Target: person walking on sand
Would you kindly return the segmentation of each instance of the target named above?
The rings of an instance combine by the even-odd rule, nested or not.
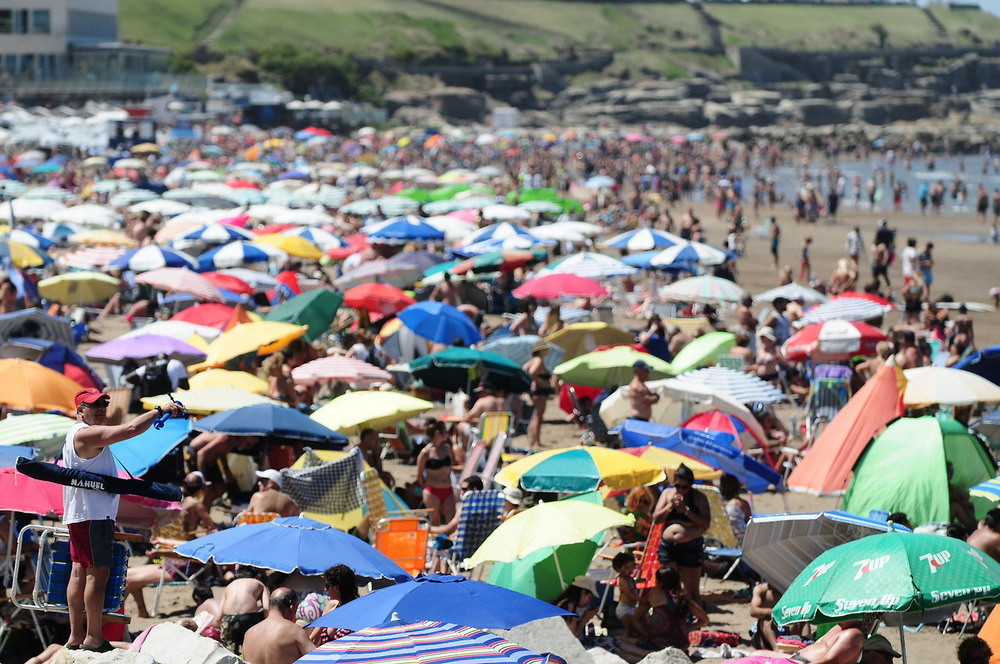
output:
[[[780,227],[775,217],[771,217],[770,233],[770,252],[772,257],[773,263],[772,269],[778,269],[779,263],[779,252],[781,233]]]
[[[799,253],[800,263],[799,281],[805,281],[810,280],[812,276],[810,258],[810,246],[812,242],[812,237],[806,237],[802,242]]]

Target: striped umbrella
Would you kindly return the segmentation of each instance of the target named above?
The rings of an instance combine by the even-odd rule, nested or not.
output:
[[[606,247],[617,249],[625,249],[629,251],[647,251],[655,249],[662,249],[686,242],[683,238],[668,232],[647,228],[642,228],[617,235],[602,243]]]
[[[755,376],[725,368],[716,366],[688,372],[677,377],[678,381],[698,385],[729,396],[739,403],[748,403],[755,402],[774,403],[786,401],[785,395],[768,383]]]
[[[342,248],[347,246],[343,239],[321,228],[305,227],[283,231],[282,234],[296,237],[300,237],[312,243],[324,252],[337,248]]]
[[[687,242],[666,248],[650,261],[652,267],[664,267],[679,264],[699,264],[709,266],[722,264],[734,258],[733,254],[701,242]]]
[[[197,261],[191,256],[181,251],[174,250],[155,245],[148,245],[137,249],[129,251],[109,263],[109,267],[116,269],[127,269],[136,272],[143,272],[166,267],[187,267],[191,269],[197,269]]]
[[[709,275],[694,277],[680,280],[660,289],[658,294],[668,300],[683,301],[738,303],[747,293],[732,281]]]
[[[535,653],[500,637],[479,629],[454,624],[428,621],[412,622],[395,621],[361,630],[327,643],[298,659],[294,664],[349,664],[353,663],[412,664],[419,662],[431,662],[443,664],[541,664],[563,660]]]
[[[377,382],[388,382],[392,380],[392,375],[388,372],[367,362],[351,358],[331,356],[311,361],[292,370],[292,378],[295,383],[307,385],[323,382],[339,381],[367,386]]]
[[[221,246],[202,255],[198,260],[202,271],[209,271],[242,266],[248,264],[287,260],[288,256],[284,251],[268,245],[241,240]]]
[[[796,327],[803,327],[810,324],[839,319],[851,321],[866,321],[880,318],[893,309],[868,300],[857,298],[842,298],[823,303],[809,309],[802,318],[795,322]]]
[[[205,245],[219,245],[238,240],[252,240],[255,236],[250,232],[235,226],[219,224],[204,224],[185,230],[171,238],[171,244],[182,248],[188,245],[200,244]]]
[[[556,262],[539,271],[539,276],[556,273],[569,273],[594,279],[633,275],[641,272],[638,268],[630,266],[617,259],[603,254],[592,252],[582,252],[567,257]]]
[[[422,277],[423,273],[418,266],[408,263],[392,263],[382,260],[368,262],[357,268],[346,273],[334,281],[335,285],[342,290],[346,290],[358,285],[378,281],[400,287],[409,286]]]
[[[57,261],[62,267],[84,270],[102,270],[106,268],[115,260],[124,255],[125,250],[117,247],[92,247],[74,251],[61,255]]]
[[[151,214],[159,214],[166,217],[172,217],[190,211],[193,206],[180,200],[175,200],[168,198],[159,198],[140,202],[129,207],[129,211],[138,213],[141,212],[147,212]]]
[[[519,226],[506,222],[502,222],[487,226],[467,237],[462,244],[465,246],[486,240],[499,239],[505,239],[510,237],[519,236],[537,242],[539,241],[531,232]]]
[[[454,250],[454,254],[465,257],[478,256],[499,251],[526,251],[535,250],[546,245],[553,245],[552,241],[522,236],[513,236],[505,238],[496,238],[465,245]]]
[[[213,302],[223,302],[223,297],[219,289],[208,280],[189,269],[182,267],[177,268],[162,268],[146,272],[134,278],[137,284],[146,284],[169,293],[184,293],[189,294],[199,300]]]
[[[758,303],[763,302],[772,302],[776,299],[780,298],[784,298],[790,301],[794,301],[800,299],[806,303],[813,304],[826,302],[828,298],[818,291],[795,283],[790,283],[761,293],[754,297],[754,302]]]
[[[970,488],[969,492],[972,496],[984,498],[992,502],[996,502],[1000,501],[1000,477],[996,477],[976,485]],[[0,439],[0,444],[2,444],[2,439]]]
[[[52,263],[53,259],[39,247],[5,239],[0,239],[0,262],[13,265],[24,268],[29,267],[38,267]]]
[[[46,413],[9,416],[0,422],[0,446],[29,444],[34,447],[38,447],[43,455],[52,456],[58,452],[64,442],[67,431],[77,423],[75,419],[61,415]]]
[[[86,226],[115,227],[121,222],[121,215],[107,207],[94,204],[83,204],[55,210],[45,217],[53,222],[61,222]]]
[[[406,244],[410,242],[431,242],[444,240],[445,234],[429,223],[422,217],[414,215],[406,215],[367,226],[363,231],[369,236],[371,243],[388,244]]]

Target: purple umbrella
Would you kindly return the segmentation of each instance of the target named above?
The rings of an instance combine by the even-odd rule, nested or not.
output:
[[[86,358],[91,361],[121,365],[130,360],[135,361],[152,358],[161,353],[172,359],[177,359],[186,364],[206,359],[206,354],[197,348],[184,342],[171,337],[153,334],[140,334],[130,337],[120,337],[99,345],[89,350],[86,354]]]

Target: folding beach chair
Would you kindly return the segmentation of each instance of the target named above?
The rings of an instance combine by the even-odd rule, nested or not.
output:
[[[130,385],[126,387],[112,387],[107,389],[107,393],[110,397],[107,409],[107,415],[106,420],[108,425],[114,425],[121,424],[125,415],[129,409],[133,389]]]
[[[824,377],[820,376],[813,380],[808,400],[806,427],[807,425],[806,450],[813,443],[825,427],[847,403],[851,396],[850,379],[842,377]]]
[[[198,563],[187,557],[180,556],[175,553],[175,548],[186,541],[183,525],[183,516],[179,513],[176,518],[152,530],[151,539],[153,547],[145,553],[149,559],[161,567],[161,575],[155,591],[153,607],[151,615],[155,617],[159,615],[159,606],[164,586],[173,585],[194,584],[196,579],[210,567]],[[269,521],[279,516],[275,513],[253,514],[241,511],[233,525],[242,525],[246,523],[257,523]],[[252,520],[258,516],[261,520]],[[242,521],[241,518],[252,519]]]
[[[470,431],[470,442],[485,441],[491,445],[498,435],[502,433],[506,435],[505,441],[511,434],[511,429],[513,422],[513,413],[509,411],[492,411],[481,414],[478,427]]]
[[[656,586],[655,577],[660,565],[658,558],[658,550],[665,524],[661,522],[651,526],[646,542],[636,569],[635,578],[639,589],[648,589]]]
[[[429,527],[429,519],[425,516],[383,518],[375,523],[375,548],[392,560],[413,576],[426,571]]]
[[[460,508],[459,520],[448,564],[454,574],[461,574],[465,568],[464,561],[472,555],[492,532],[499,526],[503,518],[504,497],[501,491],[495,490],[468,491],[464,496]]]
[[[379,433],[379,437],[383,440],[381,455],[382,460],[391,457],[400,460],[405,464],[413,463],[415,459],[414,450],[414,446],[407,429],[405,423],[401,423],[397,426],[394,434]]]
[[[466,460],[462,470],[456,482],[453,482],[453,486],[458,489],[466,479],[474,475],[480,475],[480,469],[483,465],[485,461],[486,449],[486,441],[476,441],[469,449],[466,455]]]
[[[483,482],[484,488],[492,486],[494,482],[494,478],[506,445],[507,439],[507,433],[499,433],[490,445],[489,452],[486,462],[480,475]]]
[[[710,507],[711,521],[709,529],[705,533],[705,545],[706,560],[712,561],[733,560],[724,576],[723,580],[728,579],[737,568],[742,558],[742,551],[736,534],[733,529],[725,510],[725,504],[719,491],[716,487],[709,485],[698,485],[697,490],[701,491],[708,499]]]

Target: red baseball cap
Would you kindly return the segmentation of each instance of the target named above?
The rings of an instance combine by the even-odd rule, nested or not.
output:
[[[82,390],[75,395],[75,404],[78,409],[83,404],[94,404],[101,400],[110,401],[110,396],[95,388],[88,388],[83,390]]]

